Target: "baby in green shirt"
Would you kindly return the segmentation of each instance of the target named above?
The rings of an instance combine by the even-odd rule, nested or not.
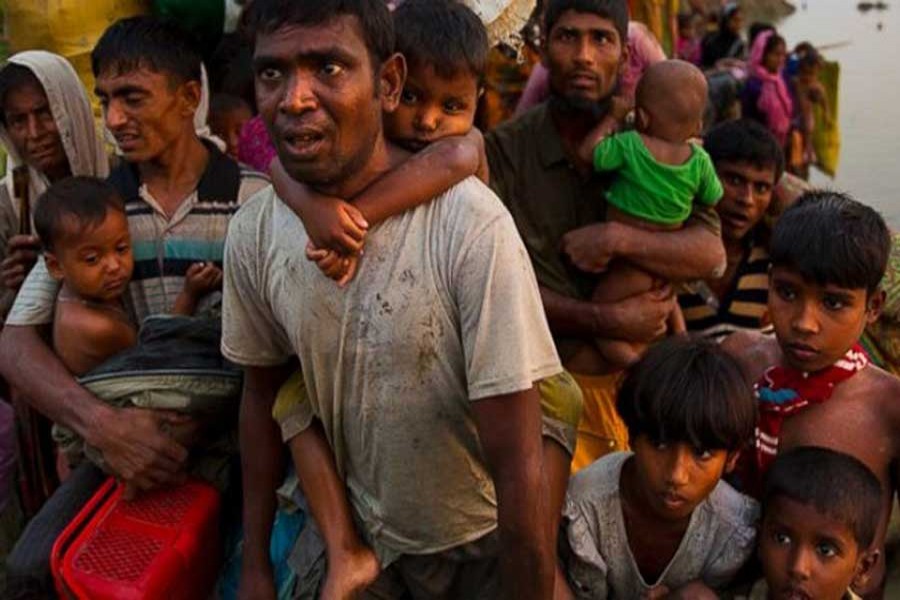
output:
[[[680,228],[690,215],[695,201],[712,207],[721,198],[723,191],[710,158],[702,147],[689,141],[700,134],[707,97],[707,82],[701,71],[691,64],[681,60],[666,60],[650,66],[638,83],[635,100],[635,130],[612,135],[609,121],[605,120],[589,135],[580,148],[581,157],[598,172],[615,171],[617,176],[607,192],[607,219],[650,230],[670,230]],[[631,264],[615,262],[610,270],[600,277],[592,299],[599,302],[615,302],[663,284],[660,278]],[[619,340],[598,339],[595,344],[610,366],[625,368],[635,362],[643,353],[646,346]],[[670,330],[678,334],[685,331],[683,317],[677,307],[669,319]]]

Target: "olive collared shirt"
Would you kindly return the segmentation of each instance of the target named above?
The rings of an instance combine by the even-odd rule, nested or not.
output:
[[[590,299],[597,276],[579,271],[563,255],[559,247],[564,234],[580,227],[604,220],[606,211],[605,191],[614,174],[593,173],[584,177],[565,154],[562,140],[550,114],[549,106],[546,101],[517,118],[503,124],[488,134],[485,141],[491,177],[491,186],[510,211],[530,255],[536,277],[540,285],[571,298]],[[718,235],[721,227],[717,213],[711,208],[695,204],[690,221],[698,221]]]

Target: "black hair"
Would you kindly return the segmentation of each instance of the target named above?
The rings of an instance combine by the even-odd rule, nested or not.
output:
[[[623,49],[627,45],[628,13],[628,8],[626,0],[548,0],[544,21],[544,34],[548,36],[563,13],[569,10],[585,13],[592,13],[612,22],[619,34]]]
[[[7,94],[12,91],[26,87],[35,86],[40,90],[45,93],[44,89],[38,78],[28,67],[14,63],[9,63],[0,70],[0,123],[5,124],[5,107]]]
[[[771,239],[770,256],[773,267],[784,266],[797,272],[806,280],[823,286],[829,284],[851,289],[865,288],[869,295],[876,290],[884,274],[891,247],[891,236],[884,220],[878,212],[843,193],[825,190],[805,193],[781,215],[774,228]]]
[[[209,112],[210,116],[241,109],[246,109],[252,113],[252,107],[241,97],[226,93],[215,93],[210,96],[209,105]]]
[[[64,223],[67,219],[75,219],[83,228],[92,228],[101,224],[110,210],[125,213],[124,202],[115,188],[104,180],[94,177],[77,176],[65,178],[53,184],[38,198],[33,216],[35,228],[45,251],[53,251],[54,247],[63,231]]]
[[[105,30],[91,53],[91,66],[95,77],[110,71],[115,74],[123,74],[143,68],[168,76],[172,84],[178,85],[191,81],[201,81],[201,68],[202,60],[190,37],[175,22],[151,16],[135,16],[118,20]]]
[[[380,65],[394,53],[395,37],[392,18],[384,0],[317,0],[313,1],[283,0],[254,0],[246,10],[243,25],[245,33],[252,41],[257,35],[271,33],[282,27],[291,25],[310,26],[323,24],[341,15],[351,15],[357,17],[360,24],[364,40],[371,57],[373,66]]]
[[[780,144],[766,127],[751,119],[738,119],[740,120],[727,121],[713,127],[704,137],[704,147],[715,165],[721,162],[748,163],[759,169],[774,168],[774,183],[779,182],[784,170],[784,154]]]
[[[749,47],[752,47],[754,42],[759,35],[768,31],[776,32],[776,28],[772,24],[765,22],[752,22],[748,29],[748,41]]]
[[[813,48],[811,48],[799,56],[798,63],[798,70],[804,70],[814,68],[822,65],[823,61],[821,54]]]
[[[432,66],[440,77],[451,77],[461,72],[469,71],[480,81],[484,76],[490,47],[486,30],[482,21],[472,10],[457,0],[407,0],[394,11],[393,17],[396,34],[396,50],[402,53],[411,66]]]
[[[877,477],[864,463],[850,455],[823,447],[798,447],[778,454],[766,477],[762,505],[763,517],[773,501],[780,497],[811,507],[817,512],[839,521],[852,531],[855,540],[861,550],[867,550],[873,543],[882,510],[882,487]]]
[[[766,43],[764,47],[762,56],[764,57],[774,50],[775,47],[779,44],[786,45],[785,39],[777,33],[773,33],[766,41]],[[774,28],[771,30],[774,32]]]
[[[642,359],[628,372],[618,393],[617,408],[628,429],[632,442],[642,435],[654,442],[686,442],[699,449],[736,451],[752,438],[757,414],[755,401],[738,363],[717,344],[707,339],[675,336],[650,348]]]

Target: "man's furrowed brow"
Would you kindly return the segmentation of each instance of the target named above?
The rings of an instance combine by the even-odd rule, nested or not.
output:
[[[333,46],[305,49],[297,52],[289,58],[283,56],[263,54],[253,57],[253,68],[257,71],[267,68],[283,68],[290,62],[320,64],[334,62],[353,65],[359,60],[341,46],[334,45]]]
[[[105,90],[95,87],[94,93],[98,96],[102,96],[106,95],[113,96],[125,96],[133,94],[146,94],[148,90],[138,85],[130,84],[125,85],[114,87],[109,90]]]

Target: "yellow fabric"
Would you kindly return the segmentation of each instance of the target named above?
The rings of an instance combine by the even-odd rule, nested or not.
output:
[[[589,465],[598,459],[610,453],[629,449],[627,428],[616,410],[616,396],[623,374],[616,374],[601,376],[591,376],[572,373],[583,393],[584,407],[577,435],[577,443],[572,463],[572,474]]]
[[[286,442],[307,428],[311,420],[307,391],[302,371],[298,370],[285,382],[279,390],[272,411],[273,418],[278,424],[282,433],[282,439]]]
[[[671,25],[672,21],[677,15],[679,11],[679,0],[630,0],[629,4],[630,10],[630,20],[641,22],[649,29],[660,43],[666,55],[670,57],[674,55],[674,48],[675,44],[672,38],[672,32]]]
[[[94,90],[94,82],[90,62],[90,52],[106,28],[118,19],[150,12],[149,0],[92,0],[88,2],[81,0],[46,0],[38,3],[33,0],[7,0],[5,9],[10,52],[14,53],[32,49],[42,49],[61,55],[71,62],[87,90]],[[99,119],[100,109],[97,99],[90,93],[95,116]]]
[[[834,177],[837,171],[839,162],[841,142],[839,119],[839,100],[838,96],[840,73],[840,67],[837,62],[829,61],[823,61],[819,78],[824,88],[828,106],[827,115],[820,104],[815,105],[815,128],[813,132],[813,145],[817,158],[816,166],[829,176]]]

